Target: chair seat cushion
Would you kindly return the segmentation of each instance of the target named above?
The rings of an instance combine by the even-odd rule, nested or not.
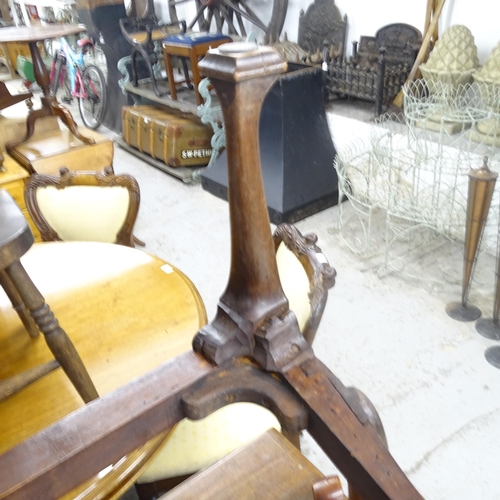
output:
[[[139,44],[143,44],[146,42],[148,35],[148,31],[143,31],[141,32],[136,32],[129,35],[133,42]],[[159,29],[151,31],[151,41],[157,41],[162,40],[165,36],[165,32]]]
[[[192,46],[203,43],[220,41],[221,40],[233,40],[226,35],[222,34],[202,32],[197,33],[177,34],[167,36],[163,41],[165,43],[173,43],[188,46]]]
[[[137,482],[144,483],[193,473],[214,463],[240,446],[254,439],[271,428],[281,430],[279,422],[273,413],[258,405],[251,403],[235,403],[218,410],[202,420],[194,421],[185,419],[178,424],[163,447],[154,458]]]

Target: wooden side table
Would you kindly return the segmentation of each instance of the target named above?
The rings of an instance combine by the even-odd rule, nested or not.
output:
[[[3,166],[6,171],[0,171],[0,188],[7,190],[20,208],[32,231],[36,242],[42,241],[40,234],[29,214],[26,207],[24,197],[24,184],[29,175],[30,174],[8,155],[4,155],[4,161]]]
[[[187,58],[190,60],[193,82],[197,103],[199,105],[204,103],[198,91],[198,86],[201,80],[200,74],[198,68],[198,60],[204,56],[210,48],[215,48],[225,43],[232,42],[231,38],[225,35],[205,33],[190,33],[186,34],[173,35],[166,37],[162,45],[166,70],[172,99],[177,101],[177,94],[176,83],[185,83],[185,79],[180,82],[175,82],[174,77],[171,56],[175,56]]]

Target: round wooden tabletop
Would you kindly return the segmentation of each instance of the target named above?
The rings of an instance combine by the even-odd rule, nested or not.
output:
[[[36,42],[48,39],[58,38],[86,31],[85,25],[80,24],[76,25],[68,24],[59,25],[55,24],[54,25],[40,26],[34,26],[28,27],[24,26],[16,27],[8,27],[0,29],[0,43],[9,42]]]
[[[165,361],[191,348],[191,342],[198,329],[206,323],[206,312],[200,295],[190,280],[181,272],[163,261],[140,250],[113,244],[78,242],[36,243],[21,260],[25,268],[76,347],[100,395],[105,394],[144,374]],[[6,400],[0,403],[0,453],[80,407],[83,402],[61,369],[57,369]],[[0,380],[54,359],[42,335],[36,339],[30,338],[4,292],[0,288]]]

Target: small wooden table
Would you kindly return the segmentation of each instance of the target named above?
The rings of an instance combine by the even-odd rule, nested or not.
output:
[[[212,500],[313,500],[312,484],[325,476],[314,466],[282,435],[273,428],[252,442],[236,450],[210,467],[185,481],[170,492],[162,496],[161,500]]]
[[[69,110],[57,102],[56,98],[50,94],[50,77],[41,56],[37,43],[47,39],[58,38],[82,32],[86,30],[85,25],[71,25],[55,25],[31,27],[16,27],[2,28],[0,31],[0,43],[15,42],[23,42],[28,43],[32,59],[35,79],[41,89],[43,94],[41,98],[42,108],[38,110],[33,110],[29,112],[27,123],[27,134],[23,141],[29,139],[33,133],[35,120],[40,117],[49,116],[57,116],[69,128],[73,135],[86,144],[94,144],[94,139],[83,136],[79,131],[75,123]],[[7,149],[10,153],[16,144],[10,144]]]
[[[193,336],[206,321],[206,313],[202,300],[193,284],[183,273],[161,260],[142,251],[123,246],[101,243],[74,242],[68,243],[57,242],[53,243],[36,243],[22,259],[22,263],[76,347],[100,395],[104,395],[156,367],[166,360],[190,349]],[[62,370],[58,369],[0,403],[0,454],[83,405],[82,400]],[[42,338],[31,340],[4,292],[0,289],[0,380],[54,359]]]

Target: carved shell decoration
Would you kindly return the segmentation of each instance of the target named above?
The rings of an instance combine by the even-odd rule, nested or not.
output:
[[[457,86],[472,82],[472,75],[479,66],[477,51],[473,35],[467,27],[462,25],[455,25],[448,28],[438,40],[434,48],[430,54],[427,62],[419,66],[423,77],[432,92],[438,82],[445,84]]]

